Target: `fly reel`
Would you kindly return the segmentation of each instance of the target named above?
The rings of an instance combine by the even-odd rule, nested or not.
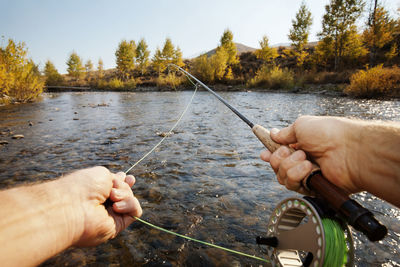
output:
[[[273,266],[354,266],[354,248],[352,235],[350,227],[338,218],[334,218],[331,211],[326,209],[319,199],[308,197],[301,198],[293,197],[284,200],[275,208],[269,220],[267,228],[267,237],[257,237],[257,243],[261,245],[267,245],[267,252]]]

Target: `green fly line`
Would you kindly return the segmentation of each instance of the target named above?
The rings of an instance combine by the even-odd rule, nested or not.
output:
[[[325,218],[322,220],[325,236],[325,240],[326,246],[324,260],[324,266],[344,266],[347,262],[347,253],[348,251],[344,232],[340,224],[334,220]],[[269,263],[270,261],[266,259],[231,249],[220,246],[204,241],[199,240],[182,234],[177,233],[155,225],[140,218],[133,217],[138,221],[148,226],[163,232],[173,235],[198,243],[212,247],[238,255],[247,257]],[[194,85],[195,89],[188,103],[176,122],[160,141],[150,150],[146,153],[135,163],[124,172],[127,174],[135,167],[146,158],[165,141],[164,140],[172,134],[174,130],[183,118],[188,109],[191,104],[198,89],[198,84],[195,84],[185,72],[184,74],[193,85]]]

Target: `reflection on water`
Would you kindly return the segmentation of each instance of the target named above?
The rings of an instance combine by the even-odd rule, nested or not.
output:
[[[255,243],[255,236],[263,234],[270,214],[278,202],[294,194],[278,184],[271,169],[257,158],[262,146],[245,124],[208,93],[199,92],[184,119],[170,138],[146,160],[136,167],[132,172],[136,177],[135,195],[139,197],[144,211],[143,218],[171,230],[262,257],[262,252]],[[115,171],[125,170],[161,139],[156,133],[168,130],[174,123],[190,98],[192,92],[152,92],[148,93],[76,93],[46,94],[41,102],[0,108],[0,139],[10,143],[0,147],[0,187],[4,188],[20,183],[51,179],[72,170],[101,164]],[[185,241],[181,239],[149,228],[139,223],[135,223],[115,239],[95,248],[71,249],[46,262],[45,266],[60,265],[114,265],[129,266],[136,265],[159,266],[182,265],[195,266],[260,265],[256,261]],[[355,100],[347,98],[279,93],[221,93],[230,102],[252,120],[268,128],[286,126],[300,115],[310,114],[355,117],[369,119],[400,120],[400,100]],[[356,196],[364,205],[375,212],[378,218],[390,228],[388,237],[377,243],[371,243],[363,236],[355,234],[357,260],[359,265],[399,264],[400,224],[400,210],[366,193],[361,193]],[[23,134],[26,138],[18,140],[11,139],[10,131],[16,134]]]

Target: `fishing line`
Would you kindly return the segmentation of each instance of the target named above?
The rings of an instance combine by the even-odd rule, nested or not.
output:
[[[325,252],[322,258],[323,262],[323,266],[345,266],[348,262],[348,251],[345,234],[341,225],[333,219],[323,218],[321,222],[325,238]],[[238,111],[234,108],[221,97],[192,75],[178,66],[171,64],[169,64],[179,69],[188,79],[193,84],[195,88],[194,92],[184,110],[176,122],[163,138],[149,151],[128,169],[124,173],[128,173],[148,156],[163,143],[166,138],[169,137],[180,122],[191,104],[198,89],[198,84],[201,85],[215,96],[244,121],[253,129],[254,124]],[[195,242],[222,250],[239,255],[265,262],[271,262],[266,259],[227,248],[203,241],[184,235],[177,233],[155,225],[140,218],[133,217],[138,221],[160,231]],[[195,83],[190,79],[192,78],[198,83]]]
[[[188,236],[177,233],[155,225],[151,223],[137,217],[134,217],[136,220],[153,228],[188,240],[212,247],[232,253],[265,262],[270,262],[263,258],[258,257],[254,255],[247,254],[242,252],[220,246],[204,241],[199,240]],[[198,84],[193,82],[190,76],[185,73],[184,74],[192,85],[194,85],[195,89],[188,103],[176,122],[167,133],[154,147],[141,157],[141,158],[125,171],[126,175],[135,167],[152,153],[156,149],[163,143],[165,139],[169,137],[180,122],[183,118],[189,107],[193,101],[195,95],[198,89]]]

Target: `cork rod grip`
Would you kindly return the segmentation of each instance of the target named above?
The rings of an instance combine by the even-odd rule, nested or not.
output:
[[[303,184],[308,190],[312,190],[316,193],[322,197],[331,204],[334,209],[338,210],[345,201],[349,200],[348,193],[330,182],[325,178],[321,175],[319,166],[313,162],[313,168],[311,174],[305,180]],[[265,128],[257,124],[252,127],[253,132],[269,151],[273,152],[277,150],[281,145],[273,141],[270,136],[270,132]],[[292,154],[295,150],[289,147]]]

